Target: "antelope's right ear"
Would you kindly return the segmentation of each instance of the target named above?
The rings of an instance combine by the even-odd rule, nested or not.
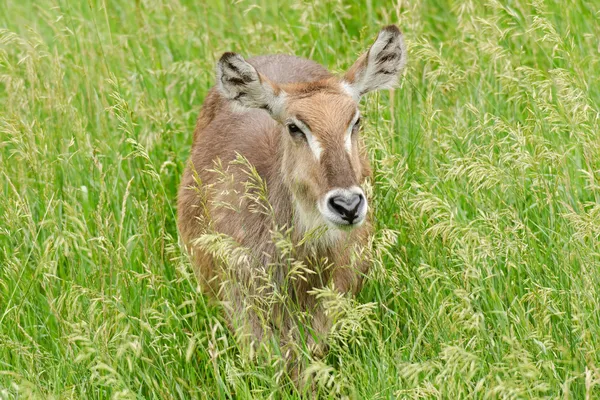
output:
[[[405,66],[407,60],[406,49],[402,34],[396,25],[390,25],[383,28],[379,33],[376,40],[367,52],[359,57],[359,58],[343,77],[343,84],[346,89],[357,102],[366,93],[374,90],[390,88],[397,84],[399,74]]]
[[[264,109],[268,112],[275,118],[281,116],[285,107],[285,93],[274,83],[261,74],[250,64],[242,57],[235,53],[225,52],[217,63],[217,86],[221,94],[226,98],[244,107]]]

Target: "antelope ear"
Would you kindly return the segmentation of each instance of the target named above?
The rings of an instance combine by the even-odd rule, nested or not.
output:
[[[274,117],[278,117],[283,111],[285,104],[285,93],[274,83],[261,74],[250,64],[242,57],[235,53],[225,52],[217,63],[217,86],[221,94],[226,98],[244,107],[264,109]]]
[[[383,28],[379,33],[375,42],[365,54],[361,55],[344,76],[343,81],[343,85],[346,89],[357,101],[365,94],[374,90],[390,88],[394,87],[397,83],[399,74],[405,66],[407,60],[406,49],[402,33],[395,25],[390,25]]]

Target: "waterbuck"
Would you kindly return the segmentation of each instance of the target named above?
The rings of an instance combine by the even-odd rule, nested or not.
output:
[[[367,245],[371,231],[368,202],[363,186],[371,171],[360,133],[361,118],[358,106],[360,98],[368,92],[394,86],[406,61],[406,52],[402,34],[395,25],[383,27],[374,43],[342,77],[335,76],[322,66],[310,60],[286,55],[260,56],[246,60],[236,53],[224,53],[217,64],[215,86],[208,93],[197,121],[189,163],[182,180],[178,198],[178,225],[182,239],[190,253],[197,276],[206,295],[222,301],[230,326],[255,345],[273,340],[285,345],[300,340],[314,353],[321,351],[331,323],[317,293],[326,286],[344,293],[357,293],[369,266]],[[284,237],[291,245],[277,245]]]

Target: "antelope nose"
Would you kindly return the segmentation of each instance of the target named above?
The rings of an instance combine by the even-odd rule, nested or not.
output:
[[[328,202],[328,206],[330,210],[339,216],[349,224],[353,224],[359,213],[361,206],[364,201],[364,196],[359,193],[353,193],[346,195],[336,195],[329,198]]]

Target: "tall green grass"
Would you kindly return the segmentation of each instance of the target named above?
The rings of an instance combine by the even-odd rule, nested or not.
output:
[[[365,134],[374,168],[375,258],[369,280],[358,299],[333,299],[330,305],[338,317],[330,355],[308,367],[315,375],[315,392],[322,398],[388,399],[393,398],[600,398],[600,3],[591,0],[471,1],[230,1],[138,0],[134,1],[2,0],[0,18],[0,398],[165,398],[294,398],[301,395],[280,372],[280,366],[246,361],[238,350],[217,309],[202,297],[186,256],[179,243],[175,221],[176,190],[189,152],[195,119],[214,78],[214,63],[224,50],[248,55],[283,52],[309,57],[340,73],[352,64],[384,24],[397,23],[404,32],[409,46],[409,66],[398,90],[369,96],[364,102]]]

